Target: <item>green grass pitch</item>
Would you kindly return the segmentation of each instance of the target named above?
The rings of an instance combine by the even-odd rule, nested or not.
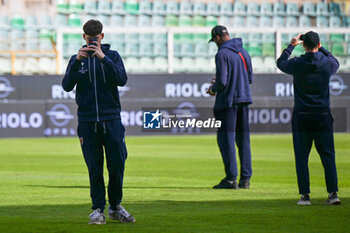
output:
[[[241,232],[299,232],[349,232],[350,206],[350,134],[335,134],[335,140],[340,192],[341,206],[323,206],[327,195],[325,187],[324,175],[320,160],[314,148],[310,156],[311,192],[312,206],[301,207],[296,205],[299,195],[297,189],[291,135],[252,135],[251,140],[254,172],[250,190],[214,190],[210,188],[224,177],[223,165],[216,143],[215,135],[203,136],[174,136],[126,137],[129,155],[126,164],[123,206],[136,217],[136,223],[125,224],[108,220],[106,225],[88,225],[88,216],[91,211],[88,176],[87,170],[81,152],[78,138],[0,139],[0,233],[43,232],[76,233],[99,232],[178,232]]]

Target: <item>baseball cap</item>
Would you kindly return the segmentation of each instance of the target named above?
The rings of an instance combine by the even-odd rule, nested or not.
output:
[[[207,42],[209,43],[215,40],[213,39],[217,37],[215,36],[220,36],[220,37],[224,35],[226,33],[228,33],[227,28],[223,26],[219,25],[218,25],[214,27],[211,32],[211,39]]]
[[[300,40],[302,40],[304,44],[305,45],[311,48],[315,48],[320,42],[319,36],[316,32],[311,31],[307,32],[307,33],[300,36]]]

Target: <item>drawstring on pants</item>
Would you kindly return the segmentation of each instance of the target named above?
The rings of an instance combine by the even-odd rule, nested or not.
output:
[[[104,121],[102,123],[103,130],[103,134],[106,134],[106,125]],[[94,128],[96,128],[94,130],[96,134],[98,130],[98,122],[95,122]]]

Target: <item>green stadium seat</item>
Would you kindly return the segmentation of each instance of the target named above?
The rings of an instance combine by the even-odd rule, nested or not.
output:
[[[125,14],[124,4],[122,0],[113,0],[112,4],[112,8],[111,9],[113,14],[116,14],[121,15]]]
[[[247,15],[250,16],[259,16],[260,14],[259,9],[259,5],[255,2],[249,2],[247,5]]]
[[[179,6],[177,2],[173,1],[168,1],[166,5],[166,14],[169,15],[178,15],[179,13]]]
[[[303,4],[303,14],[309,16],[316,16],[315,4],[312,2],[306,2],[304,3]]]
[[[243,2],[237,1],[235,1],[233,5],[233,14],[236,16],[246,16],[246,6]]]
[[[164,15],[166,14],[166,10],[165,5],[162,1],[156,0],[154,1],[153,2],[153,6],[152,11],[153,16],[158,15]]]
[[[271,33],[263,33],[262,36],[262,42],[265,43],[275,43],[275,34]]]
[[[321,44],[322,42],[326,42],[327,41],[328,43],[328,39],[327,36],[328,38],[327,34],[321,33],[320,32],[319,37]]]
[[[192,3],[190,2],[185,1],[181,1],[180,4],[180,15],[191,15],[193,14],[192,7]]]
[[[194,53],[195,57],[206,57],[208,54],[208,46],[206,42],[201,42],[199,43],[195,43],[194,48]]]
[[[82,5],[81,1],[75,0],[70,0],[69,4],[68,5],[68,13],[74,14],[78,14],[82,12],[83,10],[83,3]]]
[[[11,25],[12,29],[24,30],[25,22],[23,18],[22,17],[22,16],[16,14],[16,15],[13,16],[11,20]]]
[[[192,25],[192,20],[190,16],[186,15],[180,15],[179,18],[179,27],[191,27]],[[186,33],[182,33],[184,34],[178,34],[179,41],[184,42],[191,42],[193,37],[192,34]]]
[[[112,13],[111,2],[108,0],[99,0],[98,3],[98,5],[97,10],[99,14],[110,14]]]
[[[338,56],[345,56],[344,46],[343,43],[333,43],[332,48],[331,46],[331,51],[333,55]]]
[[[205,27],[206,25],[206,20],[204,16],[198,15],[194,15],[193,18],[192,23],[193,27]],[[207,35],[205,34],[193,34],[193,41],[197,42],[206,41],[207,39]]]
[[[193,20],[192,20],[194,28],[195,27],[204,27],[206,24],[206,20],[204,16],[199,15],[195,15],[194,17],[193,15]]]
[[[335,2],[330,2],[329,5],[329,11],[331,15],[341,15],[341,11],[339,3]]]
[[[124,18],[124,27],[128,28],[131,27],[135,27],[137,24],[137,17],[136,15],[127,14]],[[126,33],[125,36],[125,40],[126,42],[130,41],[135,42],[139,41],[139,34],[131,33]]]
[[[193,6],[193,13],[194,15],[205,16],[206,14],[206,6],[204,2],[195,2]]]
[[[251,57],[258,56],[262,56],[262,50],[261,46],[257,43],[249,43],[247,52],[248,52]]]
[[[165,19],[165,26],[168,27],[177,27],[179,23],[178,17],[173,15],[167,15]]]
[[[273,7],[273,12],[275,16],[285,16],[286,12],[285,5],[283,2],[274,2]]]
[[[327,50],[330,51],[330,47],[329,43],[322,43],[321,46]]]
[[[233,7],[232,3],[228,2],[222,2],[220,5],[220,15],[223,16],[232,16],[233,14]]]
[[[139,5],[139,13],[145,15],[152,15],[152,6],[150,1],[148,0],[140,0]]]
[[[316,14],[319,16],[328,16],[329,14],[328,6],[326,2],[318,2],[316,5]]]
[[[328,27],[328,21],[326,17],[322,16],[317,16],[316,21],[316,26],[322,28]]]
[[[167,44],[163,43],[155,43],[153,46],[153,55],[156,57],[167,57]]]
[[[263,16],[272,16],[273,14],[272,5],[270,3],[266,2],[262,2],[260,5],[260,15]]]
[[[68,11],[68,3],[64,0],[57,0],[56,5],[56,9],[57,13],[64,14],[66,14]]]
[[[218,25],[218,21],[217,17],[213,16],[207,16],[206,19],[206,27],[213,27],[217,25]]]
[[[311,25],[311,21],[309,17],[304,15],[301,15],[299,18],[299,27],[306,28],[306,27],[310,27]]]
[[[68,20],[68,26],[71,27],[79,27],[79,29],[82,25],[81,26],[81,21],[80,17],[74,14],[70,14],[72,15],[69,15]]]
[[[142,57],[152,57],[153,55],[153,50],[152,43],[149,43],[142,41],[142,43],[140,43],[139,48],[139,55]]]
[[[265,56],[270,56],[274,57],[275,55],[275,45],[270,43],[263,43],[262,48],[262,55]]]
[[[125,11],[129,14],[135,15],[138,14],[139,6],[138,1],[136,0],[126,0],[125,5]]]
[[[219,5],[215,2],[210,1],[210,2],[207,3],[207,15],[210,16],[219,16],[220,14],[219,9]]]
[[[111,35],[110,33],[111,39],[111,43],[120,43],[122,44],[126,42],[125,39],[125,34],[119,33],[112,33]]]
[[[293,2],[288,2],[286,5],[286,14],[289,16],[298,16],[300,15],[297,3]]]

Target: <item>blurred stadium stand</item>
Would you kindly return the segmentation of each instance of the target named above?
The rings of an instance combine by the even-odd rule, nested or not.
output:
[[[61,73],[56,64],[61,52],[63,56],[63,68],[71,55],[76,53],[83,43],[81,32],[82,25],[89,19],[94,18],[100,20],[106,28],[127,28],[138,27],[141,32],[143,27],[166,28],[210,28],[220,23],[230,28],[246,28],[250,29],[267,27],[278,28],[300,28],[300,32],[305,32],[306,28],[311,27],[335,29],[336,28],[350,28],[350,1],[344,1],[233,1],[205,0],[201,1],[175,0],[64,0],[24,0],[18,1],[12,0],[0,2],[0,74],[10,73],[23,74],[45,73],[50,74]],[[114,33],[106,35],[104,42],[110,43],[113,49],[117,50],[123,56],[128,72],[168,72],[168,35],[164,33]],[[211,35],[207,33],[174,33],[174,72],[213,72],[215,67],[214,58],[217,49],[215,45],[206,43]],[[274,33],[237,33],[231,30],[231,35],[243,38],[244,46],[253,58],[253,65],[255,72],[276,72],[275,64],[276,50],[276,37]],[[321,44],[332,51],[340,59],[342,71],[350,71],[350,33],[321,33]],[[57,30],[64,27],[76,28],[77,33],[63,35],[63,42],[62,51],[56,51]],[[18,7],[22,4],[24,8],[40,3],[40,8],[23,9],[16,14],[16,9],[11,8],[9,2],[18,2]],[[286,46],[295,33],[285,33],[281,35],[282,48]],[[304,52],[302,47],[298,46],[293,53],[294,57]],[[42,11],[47,8],[52,10]]]

